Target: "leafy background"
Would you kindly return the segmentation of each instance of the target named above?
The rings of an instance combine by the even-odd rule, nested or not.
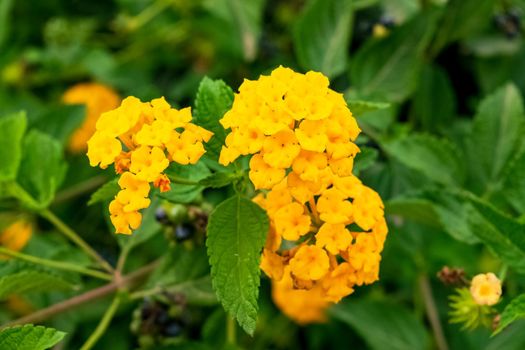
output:
[[[0,179],[0,210],[13,210],[13,198],[26,209],[41,211],[49,206],[101,254],[115,264],[120,247],[130,253],[128,263],[130,271],[162,256],[162,263],[147,283],[153,286],[161,283],[191,299],[192,325],[186,332],[189,348],[207,348],[224,342],[225,314],[212,292],[205,247],[197,242],[190,251],[169,243],[149,209],[141,229],[130,239],[114,238],[106,224],[104,203],[113,190],[110,182],[89,207],[89,193],[72,199],[62,196],[69,188],[94,177],[112,177],[88,166],[87,158],[62,152],[70,133],[82,122],[83,106],[64,106],[59,101],[64,90],[80,81],[97,81],[113,87],[123,96],[133,95],[145,100],[164,95],[175,106],[193,105],[197,121],[209,114],[221,116],[231,98],[231,92],[221,79],[235,90],[244,78],[253,79],[281,64],[299,71],[318,70],[330,77],[333,89],[343,92],[364,133],[358,140],[362,150],[355,165],[363,182],[377,190],[385,201],[390,233],[383,256],[380,282],[362,288],[331,310],[328,324],[299,327],[278,312],[271,302],[269,281],[263,278],[259,294],[259,314],[254,336],[238,334],[240,346],[256,349],[318,349],[322,348],[421,349],[436,348],[436,338],[428,319],[429,289],[449,349],[524,349],[525,341],[524,323],[518,321],[492,338],[490,330],[464,331],[448,322],[447,298],[453,290],[442,285],[435,276],[444,265],[462,267],[469,275],[508,268],[500,311],[514,299],[503,322],[523,316],[525,281],[525,124],[523,97],[525,90],[525,48],[520,22],[525,10],[524,0],[289,0],[203,0],[25,1],[1,0],[0,5],[0,156],[3,164]],[[34,307],[42,308],[97,285],[76,275],[3,261],[0,270],[0,298],[17,291],[29,299]],[[93,330],[110,300],[102,299],[54,318],[48,325],[67,333],[62,348],[77,349]],[[90,260],[60,236],[45,220],[37,219],[38,231],[23,252],[37,256],[87,266]],[[139,340],[129,329],[138,300],[120,308],[112,325],[97,347],[101,349],[131,349]],[[211,191],[188,185],[166,195],[167,200],[219,203],[232,192],[229,180],[218,177]],[[182,176],[198,181],[210,175],[207,167],[188,168]],[[65,336],[60,332],[36,330],[50,345]],[[382,38],[374,34],[375,24],[388,24],[388,34]],[[1,307],[0,320],[13,320],[13,312]],[[3,337],[21,337],[28,329],[23,330]],[[241,277],[254,271],[239,271]]]

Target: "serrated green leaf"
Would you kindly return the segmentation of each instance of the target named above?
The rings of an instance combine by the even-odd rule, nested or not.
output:
[[[65,333],[52,328],[48,328],[41,326],[34,326],[28,323],[27,325],[11,327],[3,329],[0,333],[0,349],[5,350],[45,350],[50,348],[62,340],[66,334]]]
[[[196,124],[214,133],[212,137],[205,146],[209,156],[213,157],[213,159],[218,160],[221,149],[224,144],[225,138],[227,133],[219,122],[225,112],[231,108],[233,101],[233,92],[231,88],[221,80],[213,80],[205,76],[200,83],[195,102],[194,121]]]
[[[341,303],[330,309],[330,315],[354,328],[364,339],[371,349],[382,350],[386,349],[393,350],[420,349],[426,349],[428,346],[428,336],[422,323],[410,312],[401,306],[384,302],[360,301],[349,302]]]
[[[27,126],[27,120],[25,112],[20,112],[0,119],[0,181],[7,181],[14,180],[17,174],[22,156],[22,138]]]
[[[501,314],[500,322],[499,322],[498,326],[492,335],[495,335],[499,333],[505,328],[515,321],[519,319],[525,318],[525,294],[521,294],[521,295],[513,299],[505,308]]]
[[[347,98],[347,103],[350,110],[354,116],[360,117],[366,113],[384,109],[388,108],[392,105],[390,103],[382,102],[378,102],[359,100],[353,100]]]
[[[464,182],[465,173],[459,150],[450,142],[444,139],[440,139],[434,136],[423,134],[413,134],[388,142],[383,145],[383,149],[390,155],[409,168],[419,171],[430,179],[438,183],[453,185],[460,185]]]
[[[211,174],[210,170],[205,166],[203,162],[198,162],[197,164],[191,165],[181,165],[174,163],[171,164],[165,172],[170,178],[180,179],[185,181],[189,181],[197,183],[207,177]],[[158,194],[158,196],[171,202],[176,203],[189,203],[199,199],[204,188],[202,185],[195,185],[177,184],[176,181],[172,181],[171,187],[170,191]]]
[[[117,178],[108,182],[103,185],[92,194],[90,199],[87,204],[89,206],[101,202],[107,201],[112,199],[116,196],[120,189]]]
[[[524,150],[516,156],[509,164],[504,173],[502,182],[502,187],[499,193],[502,200],[510,204],[511,207],[521,214],[525,213],[525,150]]]
[[[269,227],[268,219],[265,212],[257,205],[249,200],[237,195],[221,203],[210,215],[207,236],[207,244],[213,286],[219,300],[223,306],[239,323],[247,333],[253,334],[256,324],[258,306],[257,301],[259,292],[260,276],[259,266],[261,253]]]
[[[396,29],[388,36],[382,39],[372,38],[356,52],[351,64],[351,78],[353,86],[360,96],[369,98],[374,96],[394,102],[402,101],[412,93],[416,86],[418,74],[421,68],[423,51],[426,46],[435,27],[435,16],[434,12],[420,14],[403,26]]]
[[[64,147],[69,142],[71,134],[82,124],[86,116],[86,107],[83,105],[60,105],[58,106],[53,106],[49,108],[43,113],[38,118],[31,126],[51,136],[59,141]]]
[[[525,273],[525,224],[519,222],[503,214],[489,204],[478,198],[470,194],[467,198],[474,208],[468,216],[468,222],[473,233],[500,259],[520,273]]]
[[[456,113],[456,99],[451,82],[445,70],[435,65],[425,65],[422,70],[419,81],[418,87],[414,95],[411,113],[422,129],[429,132],[438,131],[449,127]]]
[[[54,197],[56,191],[62,182],[64,178],[67,166],[64,160],[62,147],[59,142],[48,135],[39,131],[33,130],[25,136],[23,143],[23,153],[17,178],[17,181],[24,190],[35,200],[37,207],[32,209],[37,209],[44,208],[50,204]],[[36,204],[26,201],[23,205],[32,206]],[[23,201],[25,199],[18,197]]]
[[[523,141],[523,134],[525,126],[525,118],[523,102],[519,91],[512,83],[502,87],[484,99],[480,104],[473,122],[471,133],[467,140],[467,152],[470,178],[468,182],[470,188],[474,193],[482,195],[487,191],[492,191],[500,181],[503,170],[508,163],[514,157]]]
[[[49,272],[28,269],[1,276],[0,279],[0,299],[4,299],[12,294],[20,294],[28,292],[45,292],[59,290],[67,290],[72,288],[71,284],[60,277]]]
[[[348,0],[311,0],[307,4],[294,25],[293,38],[294,47],[300,64],[306,70],[312,70],[319,71],[330,77],[336,76],[344,72],[346,68],[348,60],[348,50],[351,35],[353,11],[352,1]]]

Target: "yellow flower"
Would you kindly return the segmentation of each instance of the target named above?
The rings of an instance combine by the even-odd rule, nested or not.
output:
[[[327,157],[325,153],[315,152],[310,151],[302,150],[298,157],[296,157],[293,163],[292,167],[294,172],[299,175],[302,180],[315,182],[319,181],[319,178],[321,174],[321,170],[325,169],[327,166]]]
[[[316,246],[306,245],[300,247],[293,258],[290,261],[290,268],[293,275],[301,279],[308,280],[320,280],[328,272],[329,266],[329,259],[327,254],[323,249]]]
[[[305,120],[301,122],[300,127],[295,130],[295,134],[303,150],[318,152],[322,152],[325,150],[328,140],[326,133],[324,121],[315,121]]]
[[[345,262],[340,264],[334,269],[322,280],[322,284],[324,292],[323,293],[325,300],[336,303],[340,301],[344,297],[353,293],[353,284],[349,278],[354,272],[350,264]]]
[[[324,297],[322,293],[322,289],[318,287],[307,290],[294,288],[294,284],[290,274],[289,267],[285,267],[283,278],[279,281],[272,281],[272,298],[277,307],[287,316],[299,324],[303,325],[313,323],[321,323],[326,321],[325,311],[330,304]]]
[[[274,220],[276,230],[285,240],[297,240],[303,235],[309,232],[311,221],[310,216],[304,214],[304,210],[303,206],[295,202],[287,205],[280,209],[275,213]]]
[[[169,162],[165,155],[164,151],[161,148],[157,147],[139,146],[131,155],[130,171],[136,175],[138,179],[149,182],[155,181],[168,166]]]
[[[346,200],[346,196],[336,188],[331,188],[324,191],[317,201],[317,209],[320,214],[320,218],[324,221],[333,224],[348,224],[350,223],[353,211],[353,204]]]
[[[325,249],[332,254],[337,255],[341,251],[347,250],[352,241],[352,236],[348,230],[346,229],[344,224],[336,224],[324,223],[316,234],[316,246],[327,248]]]
[[[283,258],[279,255],[267,249],[264,249],[262,254],[260,267],[265,273],[268,276],[274,280],[277,281],[281,280],[283,276],[284,266]]]
[[[475,276],[472,280],[470,288],[470,292],[475,302],[479,305],[489,305],[487,306],[495,305],[499,300],[502,293],[501,283],[499,279],[492,273],[488,273],[484,274],[479,274]]]
[[[0,245],[10,250],[19,251],[23,249],[31,237],[33,231],[31,223],[22,219],[20,219],[15,221],[3,229],[0,233]]]
[[[142,215],[137,211],[130,211],[128,212],[124,210],[124,205],[115,198],[109,205],[110,217],[111,221],[114,226],[117,233],[127,234],[131,234],[133,229],[137,229],[140,225],[142,219]]]
[[[286,168],[291,167],[292,163],[299,153],[301,149],[294,134],[290,129],[285,131],[281,131],[271,136],[266,138],[263,144],[263,153],[264,151],[263,160],[269,165],[274,168]]]
[[[142,102],[134,97],[126,97],[118,108],[103,113],[96,123],[96,131],[88,142],[88,156],[91,165],[105,168],[114,162],[116,172],[121,175],[118,183],[121,189],[110,205],[111,220],[117,233],[129,234],[141,224],[140,210],[148,207],[151,202],[148,197],[151,183],[163,193],[171,189],[169,178],[163,173],[172,161],[182,164],[195,164],[205,152],[203,143],[208,141],[214,134],[192,123],[190,107],[178,110],[172,108],[163,97],[147,102]]]
[[[62,98],[63,102],[67,104],[84,104],[86,107],[86,115],[82,125],[73,133],[69,141],[68,147],[70,151],[77,153],[83,151],[87,148],[87,142],[95,131],[95,127],[97,120],[101,114],[117,107],[120,101],[118,94],[114,90],[107,86],[96,83],[82,83],[73,86],[66,91]]]
[[[265,162],[263,158],[259,153],[251,157],[250,164],[250,168],[249,177],[256,189],[269,189],[273,186],[278,183],[284,178],[285,174],[285,170],[272,167]]]
[[[96,133],[91,137],[87,143],[88,147],[88,151],[87,153],[91,166],[99,166],[104,169],[109,165],[112,164],[122,151],[122,146],[120,142],[110,135],[102,131]]]
[[[245,80],[235,95],[232,107],[219,122],[229,131],[220,155],[220,164],[227,165],[241,156],[250,156],[249,177],[258,193],[254,200],[269,214],[270,228],[260,266],[273,281],[273,293],[275,302],[287,315],[300,322],[320,320],[326,307],[353,292],[355,286],[374,282],[378,277],[381,253],[388,230],[384,217],[383,203],[377,193],[366,187],[352,173],[354,159],[360,148],[354,143],[360,130],[342,95],[330,89],[328,79],[318,72],[297,73],[288,68],[278,67],[268,76],[261,76],[256,81]],[[299,312],[305,312],[302,298],[312,298],[312,303],[319,302],[319,308],[300,319]],[[368,232],[350,232],[347,225],[355,225]]]

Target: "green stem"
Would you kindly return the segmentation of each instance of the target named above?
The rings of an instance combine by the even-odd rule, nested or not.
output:
[[[105,332],[109,326],[111,321],[119,307],[121,300],[120,294],[117,294],[103,316],[100,322],[95,330],[81,348],[80,350],[87,350],[92,349]]]
[[[107,271],[112,274],[114,270],[109,264],[106,260],[105,260],[88,244],[74,231],[68,226],[59,218],[46,208],[39,213],[42,217],[46,219],[56,227],[59,231],[76,244],[83,250],[103,267]]]
[[[236,343],[236,323],[233,317],[229,316],[227,316],[227,330],[226,328],[227,334],[227,343],[230,344],[235,345]]]
[[[118,262],[117,260],[116,271],[121,274],[122,274],[124,269],[127,258],[131,250],[129,245],[126,245],[122,250],[119,257]]]
[[[420,290],[425,306],[427,316],[433,332],[436,343],[437,349],[442,350],[447,350],[449,349],[442,327],[441,322],[439,318],[439,314],[433,296],[431,287],[430,282],[426,274],[422,273],[418,278],[418,282]]]
[[[18,259],[30,262],[36,264],[66,271],[70,271],[79,273],[90,276],[109,281],[113,280],[113,276],[106,273],[87,268],[82,267],[77,265],[65,262],[61,262],[42,258],[14,251],[0,246],[0,255],[2,254]]]
[[[165,10],[167,8],[171,5],[172,1],[161,0],[157,0],[150,6],[140,12],[140,14],[134,17],[130,21],[131,24],[130,27],[132,30],[136,30],[143,26]]]
[[[199,182],[185,179],[183,179],[168,175],[168,179],[169,178],[171,183],[177,184],[188,185],[199,185]]]
[[[107,179],[105,176],[95,176],[85,181],[75,185],[56,194],[55,198],[52,204],[59,204],[67,201],[78,196],[88,193],[92,191],[105,183]]]

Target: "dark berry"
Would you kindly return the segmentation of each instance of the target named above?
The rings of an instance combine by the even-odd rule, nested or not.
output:
[[[169,218],[166,211],[163,207],[158,207],[155,213],[155,217],[158,222],[162,224],[168,224],[169,222]]]
[[[182,333],[183,329],[183,326],[181,322],[177,320],[172,320],[165,326],[162,333],[166,336],[170,337],[174,337],[178,336]]]
[[[159,325],[164,325],[168,323],[170,319],[169,315],[167,311],[168,310],[159,310],[159,311],[156,316],[155,321],[156,324]]]
[[[180,242],[188,239],[192,237],[195,231],[195,229],[193,225],[186,223],[179,225],[175,228],[174,236],[175,234],[175,239]]]

